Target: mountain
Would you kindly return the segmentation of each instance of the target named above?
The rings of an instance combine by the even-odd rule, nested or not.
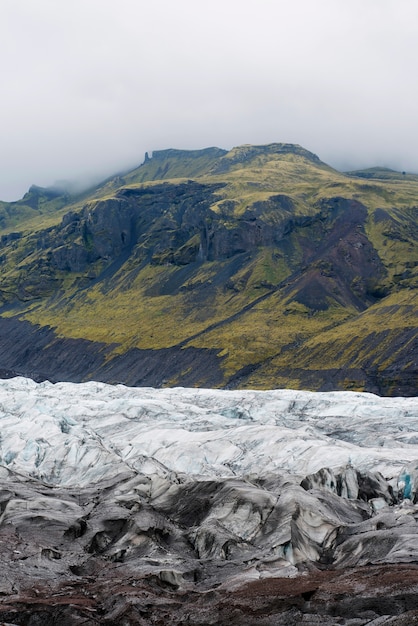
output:
[[[117,625],[179,624],[284,626],[302,624],[361,626],[415,624],[418,616],[417,577],[418,545],[418,469],[417,464],[418,398],[381,398],[372,394],[345,392],[316,393],[292,390],[259,391],[186,389],[142,389],[96,383],[36,383],[29,379],[0,380],[0,541],[3,575],[0,581],[0,618],[3,624]]]
[[[381,168],[345,173],[336,171],[306,149],[289,143],[240,147],[227,151],[216,148],[195,151],[167,150],[154,152],[136,169],[113,177],[78,197],[57,188],[45,189],[33,186],[20,202],[0,204],[1,268],[0,291],[0,372],[3,376],[26,375],[38,380],[100,381],[145,386],[192,386],[260,389],[286,387],[320,390],[345,389],[370,391],[383,395],[418,395],[417,357],[418,267],[418,177]]]

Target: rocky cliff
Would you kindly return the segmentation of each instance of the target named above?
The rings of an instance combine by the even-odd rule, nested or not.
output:
[[[363,389],[387,395],[413,395],[417,394],[418,177],[363,173],[340,174],[299,146],[275,144],[264,146],[243,146],[227,152],[216,148],[193,152],[170,150],[156,152],[137,169],[112,179],[79,198],[33,187],[20,202],[1,205],[0,350],[0,369],[7,372],[54,380],[99,380],[136,384],[268,388],[288,386],[315,389]]]

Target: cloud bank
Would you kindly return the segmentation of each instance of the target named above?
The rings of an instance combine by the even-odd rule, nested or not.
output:
[[[3,0],[0,9],[0,66],[3,85],[0,124],[0,199],[12,201],[22,196],[31,183],[47,186],[61,179],[96,180],[142,162],[145,151],[168,148],[196,149],[215,145],[226,148],[245,143],[293,142],[303,145],[337,168],[348,169],[378,164],[418,172],[418,129],[416,109],[418,86],[416,79],[418,4],[415,0],[256,0],[176,0],[153,0],[152,4],[137,0],[25,0]]]

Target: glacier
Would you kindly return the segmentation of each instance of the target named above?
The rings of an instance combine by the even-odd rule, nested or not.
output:
[[[0,381],[0,416],[1,434],[0,461],[2,465],[52,484],[82,486],[116,474],[124,469],[147,474],[174,472],[198,476],[238,476],[283,471],[302,476],[316,472],[324,467],[331,468],[352,465],[361,470],[381,472],[395,486],[401,476],[410,475],[410,491],[415,493],[416,467],[418,463],[418,398],[383,398],[367,393],[339,392],[314,392],[285,390],[263,391],[234,391],[176,388],[160,389],[113,386],[102,383],[36,383],[29,379],[15,378]]]
[[[243,599],[248,591],[259,604],[269,588],[277,595],[274,581],[295,581],[282,604],[264,610],[262,624],[303,623],[302,615],[319,611],[316,596],[323,612],[322,623],[354,623],[360,626],[382,618],[383,613],[374,604],[365,618],[366,596],[379,597],[387,615],[415,610],[418,582],[418,398],[382,398],[369,393],[300,391],[296,390],[243,391],[173,388],[136,388],[93,382],[78,384],[41,382],[19,377],[0,381],[0,551],[4,575],[0,582],[0,619],[13,622],[1,607],[14,596],[23,607],[33,586],[51,601],[70,588],[68,606],[77,606],[85,618],[86,604],[78,596],[80,585],[90,590],[89,611],[121,616],[135,613],[126,623],[152,623],[163,596],[169,623],[223,623],[252,623]],[[347,571],[362,603],[349,602],[344,591],[333,601],[326,576],[346,576],[343,591],[347,586]],[[140,587],[152,606],[142,615],[136,605]],[[236,618],[218,603],[220,597],[234,598]],[[119,579],[120,590],[109,595],[106,586]],[[382,602],[390,594],[397,599],[396,610]],[[362,587],[358,581],[366,569],[373,572]],[[396,572],[397,588],[392,582],[381,583],[392,572]],[[168,609],[180,593],[182,609]],[[56,623],[79,623],[61,615]],[[400,598],[399,580],[408,577]]]

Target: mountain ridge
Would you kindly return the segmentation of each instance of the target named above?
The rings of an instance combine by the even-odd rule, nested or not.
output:
[[[389,395],[418,395],[416,356],[417,337],[418,235],[418,181],[412,176],[369,178],[337,171],[300,146],[276,143],[263,146],[243,146],[227,151],[215,147],[196,151],[164,150],[153,152],[139,167],[110,179],[77,197],[33,186],[19,203],[0,203],[1,268],[0,293],[0,333],[12,321],[28,338],[26,350],[19,342],[0,358],[1,370],[55,380],[66,374],[53,364],[62,360],[67,339],[74,342],[72,349],[80,358],[80,372],[67,373],[69,380],[97,379],[131,384],[176,385],[271,388],[285,386],[318,389],[361,389]],[[40,334],[52,332],[48,356],[51,366],[37,369]],[[187,356],[208,354],[208,368],[204,368],[204,357]],[[95,353],[94,366],[84,350]]]

